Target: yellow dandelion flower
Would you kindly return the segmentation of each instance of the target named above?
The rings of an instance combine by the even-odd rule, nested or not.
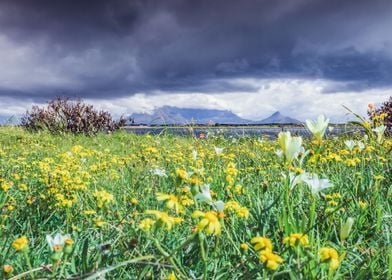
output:
[[[261,262],[265,264],[267,268],[272,270],[276,270],[283,261],[283,259],[278,255],[269,250],[261,250],[260,253],[259,258]]]
[[[12,244],[13,247],[18,251],[24,251],[28,250],[28,240],[26,236],[23,236],[15,240]]]
[[[339,260],[339,256],[337,251],[333,248],[328,247],[324,247],[319,250],[320,260],[322,262],[329,262],[329,268],[332,270],[336,270],[338,267],[340,263]]]
[[[256,251],[267,250],[272,251],[273,246],[271,240],[265,237],[255,236],[257,237],[252,238],[251,240],[251,244],[254,244],[254,250]]]
[[[177,213],[182,211],[182,206],[179,201],[177,197],[175,195],[171,194],[157,193],[157,195],[156,196],[158,201],[163,201],[165,202],[165,206],[169,209],[174,209],[176,212]]]
[[[212,235],[219,235],[221,232],[221,225],[218,217],[218,213],[214,211],[203,212],[199,211],[196,211],[192,213],[192,218],[201,218],[201,219],[197,225],[197,230],[201,231],[204,230],[207,234]]]
[[[157,220],[158,220],[158,224],[156,225],[161,225],[165,227],[166,227],[167,230],[171,230],[173,226],[174,225],[182,222],[182,220],[181,218],[169,216],[166,212],[163,212],[155,210],[148,210],[144,212],[149,215],[154,215]]]
[[[305,247],[309,246],[309,240],[307,235],[305,234],[298,233],[294,233],[283,239],[283,243],[293,247],[297,245],[301,245]]]
[[[149,218],[147,218],[142,220],[141,220],[138,226],[138,228],[146,232],[148,232],[155,223],[155,221]]]

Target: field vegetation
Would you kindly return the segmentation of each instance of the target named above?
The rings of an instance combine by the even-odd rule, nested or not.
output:
[[[324,117],[306,123],[313,137],[305,140],[288,132],[279,134],[277,141],[246,137],[230,139],[211,135],[204,139],[166,135],[154,136],[140,136],[119,131],[111,134],[99,133],[95,136],[25,132],[22,128],[8,127],[0,128],[0,261],[2,277],[8,279],[265,279],[391,279],[392,275],[392,152],[392,141],[384,136],[385,128],[382,124],[384,116],[362,124],[367,133],[340,137],[325,137],[329,122]]]

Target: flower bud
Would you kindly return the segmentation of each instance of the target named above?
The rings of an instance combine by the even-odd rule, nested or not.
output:
[[[3,266],[3,271],[5,274],[9,274],[13,272],[13,267],[11,265],[7,264]]]
[[[342,241],[346,240],[350,233],[353,225],[354,223],[354,219],[352,218],[350,216],[342,226],[340,232],[340,240]]]

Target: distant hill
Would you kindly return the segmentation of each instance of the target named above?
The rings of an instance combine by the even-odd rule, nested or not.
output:
[[[151,114],[145,113],[135,113],[130,116],[134,121],[135,124],[158,125],[173,125],[188,124],[192,123],[197,124],[266,124],[273,123],[275,124],[292,123],[296,124],[301,122],[295,119],[289,117],[283,116],[280,112],[276,112],[266,119],[259,121],[255,121],[244,119],[227,110],[205,109],[195,109],[181,108],[169,106],[162,106],[164,107],[156,108]]]
[[[279,111],[277,111],[270,116],[258,122],[257,121],[254,123],[265,124],[301,124],[302,122],[296,119],[282,115]]]

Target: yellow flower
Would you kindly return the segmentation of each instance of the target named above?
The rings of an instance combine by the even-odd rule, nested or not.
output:
[[[11,265],[7,264],[3,266],[3,271],[5,274],[9,274],[12,273],[13,269],[13,267]]]
[[[236,212],[237,216],[243,218],[247,219],[249,216],[249,210],[245,207],[241,207],[237,209]]]
[[[308,236],[300,233],[296,233],[289,235],[290,236],[284,238],[283,241],[284,244],[288,244],[289,246],[293,247],[300,244],[305,247],[306,247],[309,245],[309,241]]]
[[[114,198],[113,195],[105,191],[95,191],[94,193],[94,197],[96,197],[97,201],[97,205],[100,209],[101,208],[112,202],[113,202]]]
[[[262,250],[264,251],[260,251],[260,255],[259,258],[261,262],[265,264],[268,269],[275,270],[279,267],[279,264],[283,262],[283,259],[278,255],[269,250]]]
[[[176,280],[177,279],[174,273],[175,272],[171,272],[165,279],[166,280]]]
[[[246,252],[246,250],[247,252],[249,248],[248,244],[244,243],[243,242],[240,246],[241,249]]]
[[[28,240],[26,236],[23,236],[15,240],[12,244],[13,247],[18,251],[27,251],[28,249]]]
[[[273,246],[271,240],[265,237],[255,236],[257,237],[252,238],[251,240],[251,244],[254,244],[254,250],[256,251],[267,250],[272,251]]]
[[[337,252],[334,248],[326,247],[324,247],[319,250],[320,260],[322,262],[329,262],[329,266],[330,270],[336,270],[338,267],[340,263],[339,260],[339,256]]]
[[[158,201],[165,201],[165,206],[170,209],[174,209],[176,212],[177,213],[182,211],[182,207],[178,199],[175,195],[171,194],[157,193],[157,195],[156,196]]]
[[[178,177],[183,180],[187,180],[189,176],[187,172],[184,170],[180,169],[176,169],[175,171]]]
[[[367,207],[367,203],[365,201],[361,200],[359,201],[359,205],[361,209],[365,209]]]
[[[150,215],[154,215],[160,224],[166,227],[166,229],[171,230],[173,226],[174,225],[182,222],[182,220],[181,218],[169,216],[166,212],[163,212],[155,210],[149,210],[145,211],[145,213]]]
[[[149,218],[148,218],[141,220],[138,226],[138,228],[146,232],[148,232],[155,223],[155,221]]]
[[[192,213],[192,218],[201,218],[200,222],[197,225],[197,229],[200,231],[205,230],[206,233],[211,235],[219,235],[221,232],[221,226],[220,222],[218,218],[218,213],[214,211],[209,211],[205,213],[200,211],[196,211]]]

